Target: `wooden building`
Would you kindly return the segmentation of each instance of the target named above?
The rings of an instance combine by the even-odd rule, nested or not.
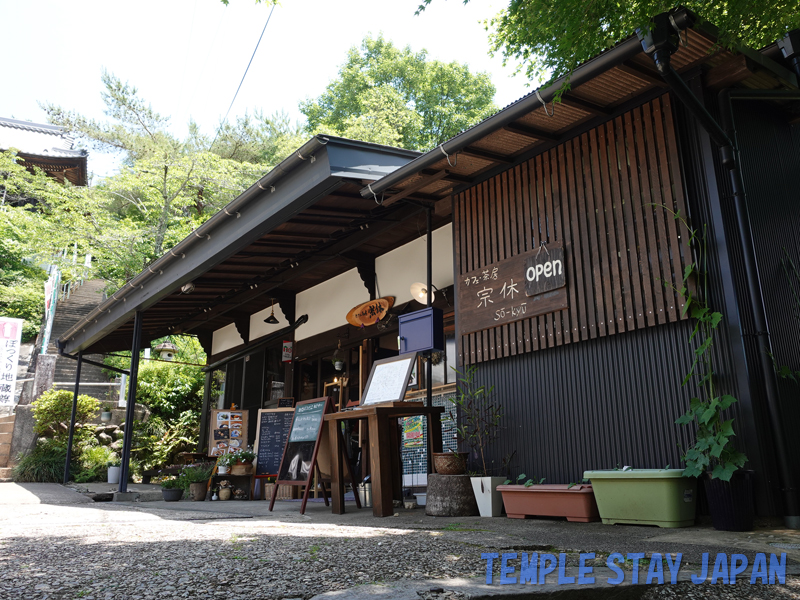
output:
[[[687,217],[693,228],[707,231],[710,276],[709,303],[724,315],[713,350],[721,393],[731,393],[740,401],[732,408],[738,443],[756,474],[757,514],[798,516],[796,482],[800,476],[800,439],[790,433],[800,426],[800,406],[795,382],[776,379],[773,363],[800,368],[800,322],[781,258],[800,261],[800,103],[797,75],[777,44],[758,52],[719,48],[710,29],[692,26],[688,17],[680,30],[667,32],[672,51],[658,65],[635,36],[576,69],[560,102],[550,103],[564,80],[527,96],[361,191],[365,197],[386,193],[385,205],[418,193],[452,208],[456,297],[455,327],[459,365],[478,365],[478,380],[495,386],[506,411],[504,435],[490,451],[495,461],[513,453],[517,469],[556,484],[580,480],[584,470],[630,465],[641,469],[682,465],[680,450],[694,444],[691,429],[674,424],[697,392],[694,383],[681,384],[694,359],[693,326],[675,289],[681,287],[684,270],[695,258],[677,214]],[[732,188],[732,169],[739,167],[745,190]],[[738,165],[732,166],[734,151],[723,138],[726,134],[738,141]],[[563,273],[564,282],[547,288],[544,276]],[[441,184],[443,172],[451,178],[448,187]]]
[[[757,514],[796,517],[800,438],[789,435],[800,423],[795,383],[777,378],[772,360],[800,370],[800,322],[792,316],[793,297],[780,263],[784,254],[800,265],[800,146],[798,77],[780,44],[759,51],[718,48],[713,31],[677,13],[656,51],[633,36],[576,69],[560,102],[552,103],[564,80],[532,93],[424,155],[318,135],[132,281],[58,342],[66,354],[137,348],[137,330],[144,342],[172,333],[196,334],[209,355],[206,409],[239,400],[249,409],[270,405],[283,395],[300,399],[322,395],[335,378],[349,379],[342,401],[357,400],[371,359],[396,350],[396,320],[361,328],[346,324],[346,313],[362,301],[393,296],[395,313],[413,308],[409,285],[424,280],[424,255],[418,247],[431,219],[436,303],[450,314],[450,343],[444,364],[477,365],[479,380],[495,386],[505,411],[503,436],[489,452],[496,462],[513,453],[515,468],[554,483],[580,480],[583,471],[626,465],[647,469],[681,465],[681,449],[692,444],[691,429],[674,424],[698,390],[681,384],[693,361],[692,324],[672,286],[680,286],[685,267],[695,260],[684,226],[672,216],[685,215],[693,228],[707,231],[710,279],[708,302],[724,315],[713,350],[719,389],[739,399],[732,409],[739,444],[756,474]],[[284,342],[291,342],[291,362],[281,363]],[[433,386],[450,384],[446,367]],[[332,366],[334,354],[344,362],[343,372]]]

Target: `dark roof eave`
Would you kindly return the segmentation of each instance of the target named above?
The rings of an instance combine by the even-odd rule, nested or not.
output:
[[[411,175],[440,161],[443,156],[453,154],[481,139],[490,133],[515,121],[545,103],[551,102],[568,78],[571,86],[575,87],[587,81],[642,52],[642,45],[636,36],[632,36],[614,47],[576,68],[569,78],[565,76],[558,79],[545,89],[539,90],[540,100],[535,93],[531,93],[492,116],[452,138],[371,185],[360,190],[361,195],[366,198],[383,191],[401,182]]]

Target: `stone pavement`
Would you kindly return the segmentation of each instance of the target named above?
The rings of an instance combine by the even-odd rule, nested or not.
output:
[[[109,599],[190,598],[326,598],[377,598],[437,600],[490,597],[635,598],[800,598],[800,533],[776,528],[777,522],[761,522],[754,533],[717,532],[707,526],[673,530],[644,527],[570,523],[564,521],[426,517],[422,509],[398,511],[394,517],[380,519],[348,502],[346,515],[334,515],[321,503],[309,503],[305,516],[299,514],[299,502],[278,502],[273,513],[268,512],[268,502],[181,502],[87,503],[84,496],[51,484],[0,485],[0,597]],[[743,553],[752,561],[756,553],[788,554],[786,585],[749,585],[749,578],[734,585],[630,585],[631,564],[623,586],[608,587],[605,558],[610,552],[683,555],[683,580],[697,571],[702,553]],[[557,572],[550,575],[545,585],[485,585],[485,553],[566,553],[566,575],[575,575],[579,552],[595,552],[597,582],[594,586],[556,585]],[[499,576],[499,560],[495,562],[495,578]]]

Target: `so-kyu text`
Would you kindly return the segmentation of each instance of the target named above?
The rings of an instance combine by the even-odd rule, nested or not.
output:
[[[580,553],[577,571],[570,569],[571,574],[567,573],[566,554],[510,553],[482,553],[481,558],[486,561],[486,584],[543,584],[548,583],[585,585],[595,583],[595,567],[586,563],[596,559],[595,553]],[[629,578],[631,584],[677,584],[682,558],[681,553],[663,555],[656,552],[647,557],[645,553],[613,553],[608,556],[605,566],[611,571],[611,575],[601,578],[599,582],[617,585]],[[747,557],[743,554],[732,554],[718,553],[715,558],[704,552],[700,567],[691,574],[691,581],[696,585],[704,582],[734,584],[750,565]],[[786,553],[781,553],[780,558],[770,553],[768,561],[765,553],[758,553],[754,558],[749,579],[750,585],[757,582],[765,584],[785,583]],[[498,582],[493,575],[496,560],[500,562]]]

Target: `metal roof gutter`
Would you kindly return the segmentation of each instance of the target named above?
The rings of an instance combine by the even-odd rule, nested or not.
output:
[[[570,77],[560,77],[548,87],[527,95],[513,104],[471,128],[454,137],[360,191],[363,198],[371,197],[375,193],[382,192],[404,180],[411,175],[440,161],[444,156],[453,154],[479,140],[494,131],[513,122],[553,99],[567,81],[575,88],[604,72],[642,52],[642,48],[637,37],[632,36],[611,49],[588,61],[574,70]]]
[[[116,302],[122,300],[134,289],[143,287],[153,276],[162,272],[165,267],[176,259],[181,258],[201,239],[209,239],[216,228],[225,220],[237,217],[237,212],[284,176],[296,168],[310,157],[314,152],[328,143],[328,137],[317,135],[307,142],[227,205],[183,240],[139,274],[127,282],[98,307],[60,336],[57,346],[62,347],[62,340],[68,340],[89,323],[108,310]],[[131,305],[130,312],[134,312],[136,307]]]

